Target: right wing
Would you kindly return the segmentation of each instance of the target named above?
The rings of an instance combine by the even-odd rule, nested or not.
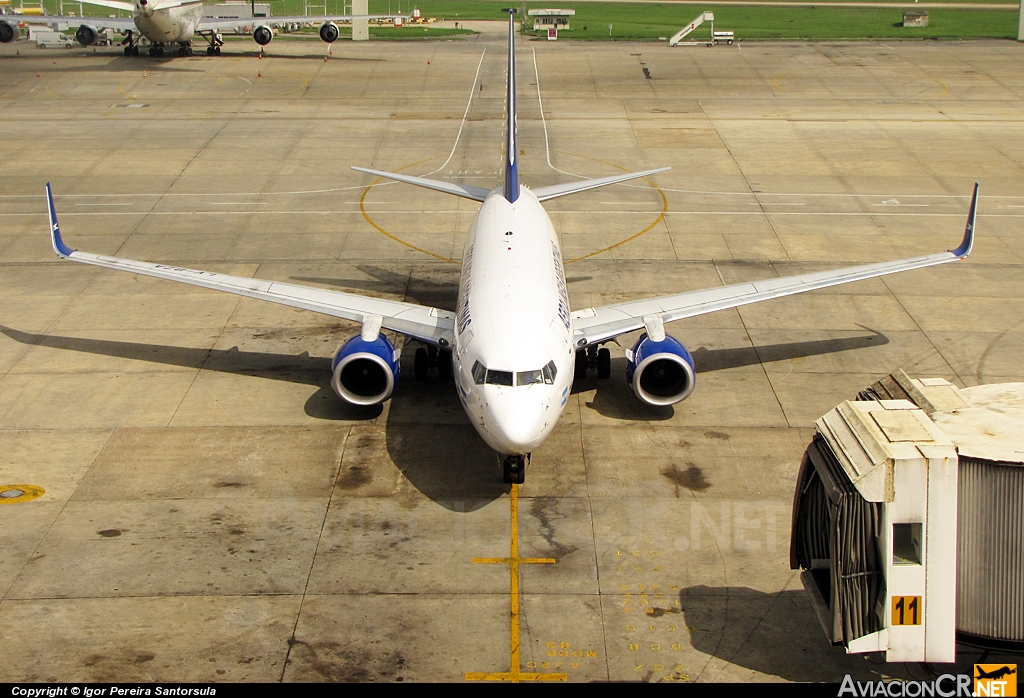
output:
[[[583,347],[593,343],[606,341],[619,335],[644,328],[653,336],[663,334],[663,324],[673,321],[752,303],[860,280],[959,260],[968,256],[972,250],[978,197],[978,184],[974,190],[963,239],[957,248],[946,252],[899,260],[737,284],[580,310],[572,313],[573,340],[577,347]]]
[[[373,337],[381,327],[436,345],[450,346],[454,339],[454,313],[436,308],[303,286],[221,274],[168,265],[156,264],[71,250],[62,240],[49,182],[46,186],[52,246],[59,257],[73,261],[165,279],[267,301],[341,318],[363,324],[364,333],[369,329]]]
[[[389,19],[397,15],[330,15],[320,16],[307,15],[303,16],[280,16],[237,18],[203,18],[197,27],[199,31],[215,30],[220,31],[241,31],[248,27],[267,26],[276,27],[287,24],[300,24],[304,25],[321,24],[325,22],[348,22],[356,18],[363,19]]]

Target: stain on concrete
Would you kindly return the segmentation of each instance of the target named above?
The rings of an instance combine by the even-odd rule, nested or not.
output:
[[[711,483],[705,479],[702,469],[690,462],[685,470],[680,470],[678,466],[674,464],[668,469],[662,471],[662,475],[674,484],[683,487],[692,491],[703,491],[711,487]]]
[[[351,683],[404,681],[407,668],[405,659],[399,651],[385,651],[375,653],[368,649],[331,641],[308,643],[293,638],[288,641],[291,646],[291,655],[288,660],[288,664],[294,664],[301,673],[303,668],[316,675],[308,676],[307,680],[314,680],[318,677],[325,681]]]
[[[352,466],[343,471],[339,477],[337,483],[338,488],[344,490],[354,490],[372,481],[372,475],[368,469],[358,466]]]
[[[119,537],[123,531],[119,529],[106,529],[97,532],[99,536],[110,538],[115,537]]]
[[[212,484],[214,488],[227,488],[244,487],[245,483],[240,482],[228,481],[223,481]]]
[[[731,438],[729,434],[723,432],[713,431],[704,432],[704,436],[711,439],[724,440],[728,440]]]
[[[548,544],[550,549],[549,556],[558,560],[578,550],[578,546],[567,545],[555,540],[556,533],[555,522],[566,517],[558,513],[555,507],[556,500],[544,498],[534,498],[531,502],[530,514],[539,521],[541,528],[540,534]]]

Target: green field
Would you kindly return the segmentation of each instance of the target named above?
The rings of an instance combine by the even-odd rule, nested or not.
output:
[[[1016,38],[1019,12],[1005,10],[931,9],[928,28],[902,28],[902,8],[883,6],[897,0],[881,0],[879,8],[828,7],[829,0],[804,7],[768,7],[733,4],[685,5],[662,3],[641,4],[597,3],[561,3],[576,10],[571,30],[560,32],[560,39],[655,41],[671,35],[703,11],[714,11],[717,29],[734,31],[740,40],[761,39],[927,39]],[[426,0],[414,2],[393,0],[369,0],[370,14],[409,13],[413,6],[419,7],[424,17],[452,20],[500,19],[507,0]],[[373,27],[371,35],[379,39],[417,39],[447,37],[466,32],[430,26],[426,32],[423,27]],[[270,0],[273,15],[303,15],[303,0]],[[326,0],[328,13],[339,14],[349,8],[339,0]],[[86,15],[102,16],[112,13],[108,8],[85,5]],[[690,36],[699,42],[710,36],[711,28],[706,24]],[[552,2],[527,2],[526,8],[551,6]],[[57,13],[57,0],[46,0],[48,11]],[[986,0],[955,0],[959,2],[982,2]]]

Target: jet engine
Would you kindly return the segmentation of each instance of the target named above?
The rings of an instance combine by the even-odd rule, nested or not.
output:
[[[81,25],[75,35],[76,40],[83,46],[90,46],[97,43],[100,35],[97,29],[87,25]]]
[[[339,37],[339,30],[337,25],[332,22],[326,22],[319,27],[319,36],[324,42],[331,43],[335,42]]]
[[[660,341],[654,341],[644,333],[637,342],[632,351],[627,353],[627,381],[636,397],[647,404],[662,406],[674,404],[683,400],[691,394],[695,386],[695,367],[692,357],[685,347],[676,339],[667,335]]]
[[[400,373],[399,354],[384,335],[380,334],[372,341],[368,341],[359,336],[349,339],[338,351],[332,363],[333,376],[331,382],[332,389],[341,398],[352,404],[368,406],[379,404],[389,399],[397,383]]]
[[[257,44],[264,46],[270,43],[273,38],[273,30],[269,27],[264,25],[258,27],[253,30],[252,35]]]
[[[12,22],[5,20],[0,20],[0,43],[8,43],[20,37],[20,31],[17,23]]]

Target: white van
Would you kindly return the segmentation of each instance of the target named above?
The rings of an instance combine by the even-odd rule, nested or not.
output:
[[[56,47],[72,48],[74,44],[74,40],[62,33],[54,31],[31,31],[32,39],[35,40],[39,48]]]

